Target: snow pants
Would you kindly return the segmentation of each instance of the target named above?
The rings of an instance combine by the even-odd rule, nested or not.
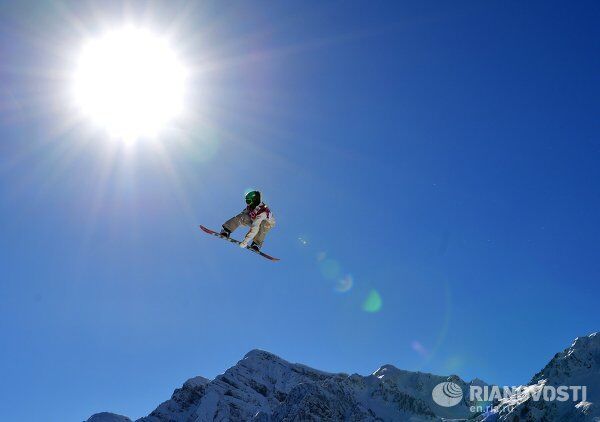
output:
[[[236,230],[240,225],[251,227],[253,223],[251,217],[244,211],[239,214],[226,221],[222,226],[231,232]],[[268,220],[263,220],[260,225],[258,232],[255,236],[253,240],[259,247],[263,244],[265,237],[267,233],[273,226]]]

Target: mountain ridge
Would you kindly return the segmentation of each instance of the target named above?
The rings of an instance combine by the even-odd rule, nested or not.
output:
[[[595,332],[588,336],[576,338],[569,348],[556,354],[543,369],[534,375],[529,383],[512,396],[499,401],[484,414],[473,413],[474,402],[469,402],[467,393],[455,406],[445,407],[438,405],[431,395],[435,386],[442,383],[455,383],[464,392],[472,386],[488,385],[477,377],[467,383],[456,375],[442,376],[428,373],[407,371],[389,364],[383,365],[369,375],[324,372],[299,363],[293,363],[265,350],[253,349],[234,365],[212,380],[198,376],[189,379],[166,400],[147,416],[135,422],[177,422],[238,421],[266,422],[335,420],[360,421],[411,421],[415,422],[443,420],[505,421],[520,420],[563,420],[600,421],[600,416],[594,400],[600,400],[600,336]],[[587,400],[575,403],[533,402],[527,392],[536,391],[546,385],[558,385],[583,381],[592,386],[599,386],[588,391]],[[91,416],[86,422],[132,422],[128,417],[105,412]],[[532,419],[521,419],[529,414]]]

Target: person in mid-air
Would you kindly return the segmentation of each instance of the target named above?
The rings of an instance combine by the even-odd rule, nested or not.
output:
[[[275,224],[275,219],[270,209],[261,200],[261,195],[259,191],[252,191],[245,194],[246,207],[242,212],[228,220],[222,225],[222,229],[220,235],[228,238],[233,231],[237,229],[240,225],[250,226],[250,229],[241,243],[239,247],[248,248],[248,245],[251,241],[249,248],[258,252],[263,244],[266,234]]]

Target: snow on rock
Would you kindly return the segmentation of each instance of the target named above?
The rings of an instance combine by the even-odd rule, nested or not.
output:
[[[401,370],[391,365],[385,365],[373,373],[373,376],[385,382],[395,385],[399,391],[412,397],[418,398],[424,402],[437,416],[450,419],[462,419],[474,416],[470,409],[472,403],[468,403],[468,393],[470,385],[488,385],[484,382],[475,378],[471,383],[467,383],[455,375],[445,376],[440,376],[427,373],[415,372]],[[435,386],[443,382],[453,382],[461,387],[464,395],[462,400],[458,405],[450,407],[443,407],[436,404],[432,397],[432,392]]]
[[[132,422],[129,418],[124,416],[112,413],[106,412],[102,412],[93,415],[89,418],[88,418],[86,422]]]
[[[598,371],[600,371],[600,333],[593,333],[586,337],[577,337],[571,346],[560,353],[556,354],[552,360],[539,372],[533,377],[530,383],[536,383],[541,380],[546,379],[554,385],[562,385],[561,382],[568,379],[569,382],[578,381],[594,381],[598,382]]]
[[[500,401],[489,415],[483,416],[480,420],[488,421],[535,421],[539,420],[552,421],[600,421],[600,410],[597,406],[600,402],[600,336],[597,332],[585,337],[580,337],[575,340],[570,347],[559,353],[539,372],[535,374],[528,385],[519,387],[515,394]],[[584,398],[582,390],[578,391],[576,401],[572,392],[566,401],[535,399],[543,395],[544,388],[551,387],[556,388],[561,386],[573,387],[586,386]]]
[[[385,382],[372,376],[364,377],[357,375],[353,375],[339,379],[330,379],[317,383],[306,383],[296,386],[281,405],[276,408],[271,419],[273,421],[389,421],[399,420],[428,421],[436,420],[435,415],[423,401],[400,391],[394,383]]]
[[[192,416],[205,392],[206,387],[211,381],[203,377],[197,376],[186,381],[181,388],[176,389],[172,395],[171,399],[162,403],[147,417],[139,419],[138,422],[184,421],[193,420]]]
[[[368,376],[324,372],[299,364],[291,363],[266,351],[252,350],[234,366],[212,380],[200,377],[190,379],[174,392],[171,398],[160,405],[152,413],[136,422],[190,422],[223,421],[277,422],[308,421],[405,421],[422,422],[446,420],[511,421],[600,421],[598,410],[600,387],[600,337],[593,334],[587,337],[579,338],[565,351],[556,355],[532,380],[530,384],[522,387],[511,397],[500,401],[490,414],[478,415],[472,413],[467,395],[470,386],[488,385],[477,378],[467,383],[455,375],[443,376],[402,370],[390,365],[384,365]],[[576,402],[532,402],[531,397],[546,385],[588,385],[587,397]],[[453,407],[440,407],[432,400],[432,390],[437,384],[449,381],[459,384],[464,393],[463,400]],[[98,414],[91,417],[87,422],[127,422],[128,418],[110,414]],[[111,415],[119,419],[92,419]]]
[[[219,420],[250,420],[258,413],[271,414],[274,408],[287,398],[288,393],[296,386],[302,383],[312,383],[342,376],[337,374],[331,374],[316,370],[303,365],[290,363],[270,353],[260,350],[253,350],[234,366],[221,375],[217,376],[207,387],[205,395],[196,412],[195,422]]]

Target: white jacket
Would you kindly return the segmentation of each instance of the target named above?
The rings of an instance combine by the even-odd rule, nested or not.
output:
[[[272,212],[265,203],[260,203],[255,209],[251,211],[247,209],[246,210],[252,221],[251,227],[249,231],[246,235],[243,242],[247,244],[247,243],[251,242],[258,233],[261,225],[263,221],[267,221],[269,228],[274,226],[276,221],[274,216]]]

